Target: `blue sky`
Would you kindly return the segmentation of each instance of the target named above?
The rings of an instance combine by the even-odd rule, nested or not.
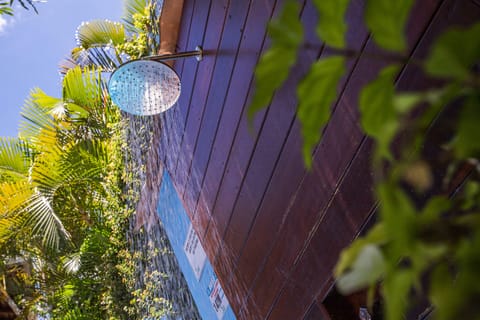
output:
[[[58,72],[59,62],[65,57],[75,45],[75,31],[82,21],[105,19],[120,21],[123,7],[123,0],[47,0],[49,2],[36,4],[40,14],[36,14],[31,10],[27,11],[21,8],[16,8],[14,17],[0,16],[0,136],[17,136],[21,108],[30,91],[35,87],[39,87],[49,95],[60,97],[61,93],[61,79]]]

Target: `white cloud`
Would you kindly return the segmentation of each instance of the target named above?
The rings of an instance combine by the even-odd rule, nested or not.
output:
[[[0,34],[2,34],[5,30],[7,26],[8,22],[4,17],[0,15]]]
[[[0,15],[0,36],[1,36],[7,33],[8,30],[11,29],[14,24],[18,21],[19,15],[17,15],[13,17],[10,16]]]

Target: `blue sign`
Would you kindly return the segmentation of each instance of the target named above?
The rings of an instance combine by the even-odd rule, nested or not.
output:
[[[170,177],[166,171],[164,171],[157,209],[158,214],[167,234],[184,276],[194,299],[200,314],[204,320],[216,319],[221,320],[236,320],[235,316],[231,308],[218,279],[192,226],[188,216],[177,194]]]

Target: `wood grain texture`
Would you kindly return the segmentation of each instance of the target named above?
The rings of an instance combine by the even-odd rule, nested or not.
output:
[[[269,108],[257,114],[251,131],[245,115],[254,87],[253,72],[260,55],[269,45],[265,27],[271,16],[277,14],[283,1],[185,0],[182,24],[179,36],[179,49],[190,50],[201,43],[206,53],[204,61],[185,60],[174,65],[182,79],[182,93],[177,107],[164,117],[165,131],[175,138],[163,142],[162,150],[175,150],[165,157],[166,165],[210,260],[239,319],[329,319],[322,302],[333,284],[332,269],[341,250],[359,234],[376,206],[372,190],[372,174],[370,168],[372,142],[363,135],[359,125],[358,98],[360,90],[389,62],[372,59],[371,55],[383,52],[369,39],[363,23],[363,1],[353,0],[349,8],[347,18],[349,26],[347,38],[350,47],[361,52],[359,56],[348,61],[346,74],[338,87],[339,97],[332,107],[331,119],[313,153],[313,169],[305,171],[301,154],[302,138],[296,116],[295,86],[318,56],[328,56],[330,52],[323,49],[312,28],[317,22],[316,12],[310,0],[306,0],[301,16],[302,23],[307,27],[306,41],[316,49],[302,50],[300,58],[286,84],[276,92]],[[452,24],[466,24],[480,17],[478,4],[470,0],[417,0],[406,30],[410,50],[408,57],[425,57],[429,46],[437,34]],[[401,90],[421,89],[431,84],[413,64],[407,64],[398,76],[397,87]]]

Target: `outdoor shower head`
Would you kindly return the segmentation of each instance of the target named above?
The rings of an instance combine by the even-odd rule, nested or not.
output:
[[[154,115],[165,111],[174,105],[180,96],[181,88],[181,84],[180,79],[176,72],[168,65],[162,61],[173,60],[186,57],[195,57],[199,62],[203,57],[203,51],[201,47],[197,46],[196,51],[192,51],[179,53],[145,57],[137,60],[133,60],[123,64],[113,72],[108,83],[108,91],[113,102],[122,110],[135,115]]]

